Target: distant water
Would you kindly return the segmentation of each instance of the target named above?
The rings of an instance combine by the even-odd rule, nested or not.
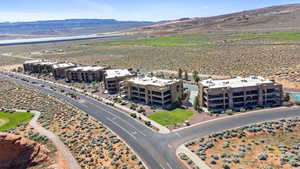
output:
[[[290,96],[296,100],[296,101],[300,101],[300,94],[290,94]]]
[[[9,45],[25,44],[42,43],[54,42],[65,41],[81,40],[90,39],[105,38],[118,37],[122,35],[118,34],[108,34],[106,35],[86,35],[76,36],[60,37],[56,37],[40,38],[22,39],[4,40],[0,40],[0,46]]]

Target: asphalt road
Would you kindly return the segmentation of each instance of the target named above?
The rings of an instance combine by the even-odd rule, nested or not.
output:
[[[151,169],[179,169],[184,168],[176,156],[175,151],[178,146],[192,139],[228,129],[244,126],[249,124],[278,119],[299,116],[300,114],[300,108],[296,107],[265,110],[243,114],[206,122],[187,128],[175,131],[168,134],[162,134],[155,132],[124,113],[85,95],[57,86],[37,80],[26,78],[28,80],[37,82],[39,84],[34,84],[19,80],[24,77],[19,76],[18,79],[13,78],[0,74],[0,77],[8,78],[9,80],[14,81],[23,85],[28,86],[54,96],[78,108],[84,112],[92,116],[112,130],[122,138],[127,144],[131,146],[136,153],[140,156],[145,164]],[[81,99],[77,100],[74,100],[59,92],[61,88],[68,92],[76,94]],[[54,91],[48,88],[51,86],[58,89],[58,91]],[[42,83],[45,87],[41,87]]]

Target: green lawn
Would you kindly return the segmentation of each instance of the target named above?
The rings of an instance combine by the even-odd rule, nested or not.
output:
[[[144,38],[140,38],[132,40],[127,40],[116,42],[111,42],[105,43],[103,44],[110,45],[135,45],[154,46],[158,47],[181,46],[211,46],[216,44],[211,44],[206,42],[209,40],[209,36],[208,35],[200,34],[193,34],[191,35],[180,35],[164,36],[158,37]]]
[[[2,131],[13,128],[19,124],[20,123],[24,123],[30,121],[32,118],[32,114],[27,112],[16,112],[12,113],[6,112],[0,112],[0,131]]]
[[[185,122],[187,120],[193,115],[193,112],[189,110],[181,109],[174,109],[176,110],[169,111],[157,112],[147,116],[149,117],[149,118],[155,121],[164,126],[173,125]]]

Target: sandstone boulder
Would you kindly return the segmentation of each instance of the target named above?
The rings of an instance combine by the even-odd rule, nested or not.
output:
[[[4,133],[0,132],[0,169],[14,169],[27,168],[33,166],[34,166],[47,160],[49,160],[48,156],[49,152],[44,146],[32,141],[20,136],[12,135],[14,134]]]

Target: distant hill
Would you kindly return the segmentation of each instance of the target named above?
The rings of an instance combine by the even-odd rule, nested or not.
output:
[[[223,15],[210,17],[184,18],[172,21],[142,27],[134,29],[131,31],[138,33],[168,34],[185,33],[215,32],[216,31],[235,31],[239,32],[244,31],[275,31],[300,30],[300,4],[291,4],[289,5],[273,6],[269,7],[246,11]]]
[[[154,24],[154,22],[140,21],[142,22],[136,21],[119,21],[112,19],[70,19],[66,20],[51,20],[47,21],[25,22],[21,22],[9,23],[11,22],[0,23],[0,32],[1,36],[14,34],[27,35],[66,35],[70,34],[70,35],[94,33],[117,31],[126,29],[136,27]]]

